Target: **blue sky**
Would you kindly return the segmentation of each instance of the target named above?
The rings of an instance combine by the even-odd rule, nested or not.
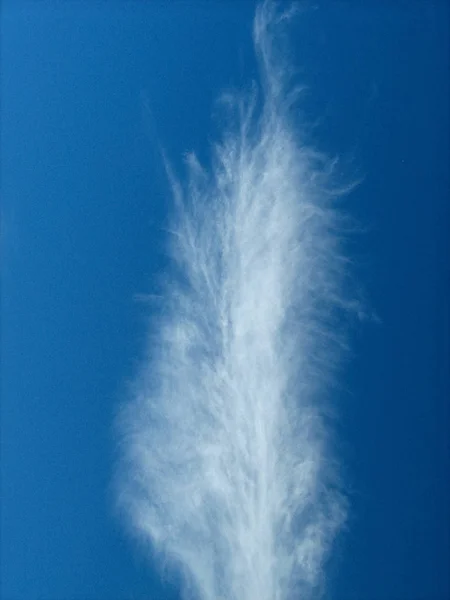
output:
[[[154,282],[167,265],[165,246],[170,194],[159,150],[163,147],[176,169],[182,169],[182,154],[193,149],[205,160],[222,123],[214,100],[227,87],[241,88],[258,75],[250,36],[254,2],[15,2],[5,3],[2,18],[2,66],[1,165],[2,200],[1,475],[1,596],[6,600],[179,598],[175,582],[165,582],[126,535],[114,514],[111,479],[117,451],[111,423],[144,347],[148,309],[135,296],[154,290]],[[449,598],[449,434],[450,360],[449,179],[449,10],[447,2],[320,2],[300,16],[290,29],[291,57],[308,89],[301,107],[307,121],[316,123],[313,140],[322,151],[341,156],[343,179],[363,178],[344,205],[365,229],[350,244],[356,280],[380,322],[361,324],[352,331],[352,357],[341,376],[342,390],[336,394],[339,448],[351,501],[348,529],[340,538],[328,570],[330,598],[334,600],[389,599],[427,600]]]

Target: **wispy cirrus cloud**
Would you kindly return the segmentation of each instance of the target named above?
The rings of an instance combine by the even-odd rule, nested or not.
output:
[[[338,472],[323,415],[329,384],[344,348],[342,314],[355,307],[343,294],[347,265],[341,244],[342,217],[334,208],[333,162],[302,142],[302,131],[292,113],[300,91],[292,86],[289,67],[277,49],[277,40],[292,12],[282,12],[271,2],[264,2],[256,11],[253,30],[255,48],[260,66],[261,84],[258,93],[224,96],[234,120],[214,149],[213,167],[205,169],[193,154],[187,158],[189,177],[185,183],[170,175],[175,201],[171,244],[175,272],[165,291],[163,311],[149,337],[149,352],[134,385],[133,397],[120,415],[122,455],[118,499],[136,533],[185,573],[186,593],[201,600],[282,600],[317,597],[322,585],[323,566],[335,536],[346,519],[346,503],[340,491]]]

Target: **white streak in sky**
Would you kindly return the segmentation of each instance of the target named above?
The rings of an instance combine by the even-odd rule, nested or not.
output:
[[[261,91],[244,100],[242,95],[228,96],[226,102],[235,118],[214,150],[213,166],[206,170],[193,155],[188,158],[188,183],[180,184],[171,175],[176,211],[172,225],[172,247],[176,273],[167,287],[163,314],[149,340],[149,355],[134,386],[134,397],[120,416],[123,457],[120,472],[119,501],[137,534],[184,573],[186,596],[203,600],[290,600],[317,597],[322,591],[324,563],[334,537],[345,520],[345,504],[339,492],[335,463],[324,418],[325,398],[342,349],[342,315],[349,306],[342,293],[346,267],[340,240],[341,219],[333,206],[332,163],[302,143],[302,132],[291,117],[298,90],[291,90],[288,69],[275,50],[274,28],[282,29],[285,16],[267,1],[257,11],[254,22],[254,42],[261,69]]]

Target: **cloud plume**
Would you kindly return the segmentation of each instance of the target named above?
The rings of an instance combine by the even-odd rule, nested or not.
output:
[[[330,386],[344,348],[342,317],[350,306],[343,294],[347,265],[342,246],[342,218],[335,207],[334,163],[305,143],[305,128],[300,127],[294,108],[301,92],[292,86],[291,70],[277,44],[289,15],[267,1],[258,7],[253,24],[254,45],[260,67],[260,86],[247,93],[228,94],[222,98],[229,118],[223,136],[213,148],[210,167],[203,166],[194,155],[188,155],[186,182],[170,174],[175,206],[170,233],[173,270],[166,282],[162,309],[149,334],[148,353],[133,386],[133,396],[120,415],[121,457],[118,500],[136,534],[183,573],[186,597],[202,600],[283,600],[315,598],[322,593],[324,564],[334,538],[345,521],[345,502],[340,492],[336,457],[331,447],[326,414]]]

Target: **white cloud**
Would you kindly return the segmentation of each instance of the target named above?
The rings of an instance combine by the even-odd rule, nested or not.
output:
[[[239,117],[237,129],[225,131],[221,142],[217,144],[211,173],[191,154],[187,160],[189,179],[184,185],[171,176],[177,211],[171,227],[176,275],[166,289],[164,312],[149,340],[149,354],[134,388],[135,394],[120,417],[123,459],[120,471],[119,500],[136,532],[156,550],[181,568],[193,597],[203,600],[283,600],[316,597],[322,583],[323,565],[335,536],[345,520],[345,502],[339,490],[339,481],[322,414],[330,381],[343,349],[342,312],[356,307],[341,294],[347,264],[340,245],[341,218],[333,206],[332,161],[302,143],[302,132],[291,113],[297,92],[291,85],[288,67],[276,51],[276,39],[286,20],[269,1],[257,10],[254,25],[255,48],[261,65],[261,87],[258,98],[227,97],[227,102]]]

